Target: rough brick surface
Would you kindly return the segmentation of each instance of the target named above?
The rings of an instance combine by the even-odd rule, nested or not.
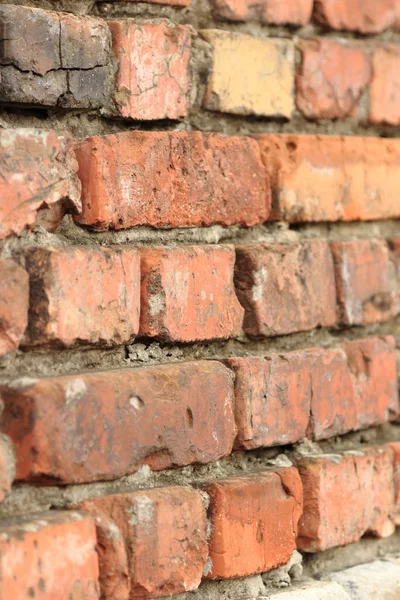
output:
[[[190,75],[189,68],[191,37],[189,29],[168,21],[139,23],[129,20],[113,21],[109,23],[113,39],[113,50],[118,66],[118,72],[114,100],[116,112],[126,118],[148,120],[168,118],[175,119],[185,116],[188,110],[189,102]]]
[[[367,532],[384,537],[393,534],[394,526],[391,516],[394,502],[393,464],[393,454],[391,449],[386,447],[346,453],[342,455],[321,455],[298,458],[296,462],[303,483],[304,503],[304,510],[299,522],[299,533],[297,544],[299,549],[312,552],[324,550],[358,541]]]
[[[76,221],[100,229],[122,229],[138,225],[149,225],[157,227],[208,226],[214,224],[230,225],[239,224],[249,226],[264,222],[269,217],[270,201],[269,184],[256,142],[246,137],[226,137],[198,132],[137,132],[101,137],[88,138],[77,145],[76,153],[80,167],[79,172],[83,187],[82,193],[83,211]]]
[[[70,136],[59,136],[54,133],[33,129],[1,129],[0,134],[0,194],[1,198],[0,211],[0,239],[12,234],[20,234],[26,227],[35,225],[39,209],[62,204],[69,210],[77,211],[81,209],[80,198],[81,185],[77,175],[78,166],[74,155]]]
[[[390,259],[388,247],[385,241],[372,239],[366,240],[335,242],[331,243],[331,249],[334,261],[337,293],[340,321],[346,324],[352,325],[367,324],[389,320],[397,314],[398,302],[394,268]]]
[[[2,102],[13,102],[53,106],[90,108],[101,106],[108,98],[111,36],[107,25],[103,20],[91,17],[78,17],[73,15],[20,6],[2,5],[0,9],[0,24],[4,35],[0,65],[1,80],[0,89]]]
[[[150,248],[141,250],[142,273],[140,329],[141,335],[172,341],[186,342],[200,340],[227,338],[237,336],[241,329],[244,311],[236,296],[233,283],[233,275],[235,254],[232,246],[189,246],[177,248]]]
[[[398,0],[380,0],[377,2],[374,0],[315,0],[315,16],[321,23],[333,29],[354,31],[366,34],[377,33],[395,25],[400,13],[400,6]]]
[[[30,344],[49,344],[68,347],[83,343],[89,344],[110,345],[120,344],[132,340],[137,332],[139,323],[140,283],[140,262],[139,253],[133,248],[123,247],[103,248],[87,247],[51,248],[31,248],[25,252],[25,264],[30,276],[30,314],[26,340]]]
[[[75,512],[45,512],[30,517],[2,520],[0,528],[0,596],[5,599],[14,599],[28,600],[35,598],[43,600],[99,600],[98,579],[98,560],[95,548],[96,544],[95,525],[93,519]]]
[[[250,336],[273,336],[312,329],[318,326],[332,326],[336,320],[336,300],[333,263],[328,244],[323,239],[290,245],[274,244],[255,244],[237,247],[237,260],[235,268],[235,285],[239,300],[245,308],[244,329]],[[321,287],[321,279],[325,283]]]
[[[14,449],[10,440],[7,436],[0,434],[0,504],[9,493],[16,473]]]
[[[180,487],[176,486],[96,498],[83,503],[81,507],[96,516],[100,570],[100,580],[102,596],[108,600],[128,600],[128,598],[153,598],[192,590],[198,587],[207,556],[206,527],[206,516],[200,493],[188,487]]]
[[[396,526],[400,525],[400,442],[393,442],[389,444],[389,445],[393,452],[394,485],[395,491],[395,504],[393,512],[393,519]]]
[[[355,114],[359,99],[371,78],[371,68],[368,56],[361,46],[357,47],[353,44],[341,41],[320,38],[314,40],[301,42],[300,47],[302,55],[302,62],[297,73],[296,84],[296,98],[297,106],[304,116],[310,119],[318,119],[325,118],[334,119],[343,118]]]
[[[239,115],[250,115],[291,118],[294,107],[294,46],[292,41],[272,38],[258,39],[242,34],[210,29],[202,30],[201,34],[213,47],[213,64],[203,103],[204,107],[210,110]]]
[[[154,469],[210,462],[230,453],[236,432],[233,413],[233,385],[231,372],[220,363],[201,361],[171,365],[162,365],[139,369],[49,378],[40,380],[16,381],[12,386],[0,388],[5,407],[0,429],[14,441],[17,453],[17,478],[23,480],[76,483],[116,478],[134,472],[143,464],[148,464]]]
[[[24,334],[28,321],[29,293],[29,280],[28,275],[25,270],[13,261],[8,259],[0,259],[0,355],[4,355],[17,349]]]
[[[274,199],[273,208],[273,217],[291,222],[347,221],[395,218],[400,216],[400,208],[398,200],[398,166],[400,158],[400,141],[395,139],[281,134],[257,136],[261,148],[263,160],[271,179],[271,185]]]
[[[258,472],[257,474],[213,482],[204,487],[210,498],[211,536],[209,542],[209,548],[212,565],[208,578],[231,578],[267,571],[287,563],[296,546],[297,525],[302,509],[302,486],[297,470],[291,467],[268,472]]]
[[[270,23],[279,25],[288,24],[303,26],[309,22],[311,16],[313,5],[313,0],[300,0],[290,3],[284,3],[280,0],[263,0],[259,2],[256,0],[213,0],[213,13],[219,18],[231,21],[258,21],[264,24]]]
[[[387,44],[376,49],[373,55],[373,76],[370,88],[370,101],[369,120],[373,123],[382,123],[390,125],[400,125],[400,47]]]

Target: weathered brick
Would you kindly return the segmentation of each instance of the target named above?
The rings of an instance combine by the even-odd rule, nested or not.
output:
[[[315,240],[291,245],[275,244],[254,244],[237,247],[237,259],[235,267],[235,284],[238,297],[245,310],[244,329],[250,336],[273,336],[312,329],[318,326],[332,326],[336,320],[336,299],[333,263],[327,242],[323,240]],[[321,279],[325,283],[321,287]]]
[[[373,68],[373,75],[370,90],[370,101],[369,120],[373,123],[382,123],[392,125],[400,125],[400,47],[393,45],[387,44],[379,47],[374,51],[372,60]]]
[[[393,450],[393,460],[394,478],[395,500],[395,504],[392,516],[394,521],[395,525],[400,526],[400,442],[393,442],[388,445]]]
[[[302,56],[302,61],[297,73],[296,82],[296,100],[297,106],[304,116],[310,119],[319,119],[324,118],[335,119],[355,115],[359,99],[371,78],[371,66],[368,56],[365,51],[349,42],[320,38],[308,41],[302,41],[299,45]]]
[[[88,516],[74,512],[56,512],[52,511],[19,518],[2,520],[0,527],[0,598],[27,600],[34,598],[44,600],[99,600],[98,579],[99,571],[96,550],[95,522]]]
[[[0,355],[4,355],[17,349],[20,343],[28,323],[29,291],[29,284],[28,275],[25,270],[13,261],[8,259],[0,259]]]
[[[399,17],[400,11],[400,4],[398,0],[380,0],[377,2],[374,0],[315,0],[315,17],[323,24],[333,29],[354,31],[367,34],[380,32],[394,25]]]
[[[143,464],[149,464],[153,470],[196,463],[208,463],[230,453],[236,432],[233,413],[233,388],[232,373],[218,362],[200,361],[127,370],[49,378],[40,380],[22,379],[9,386],[3,386],[0,393],[5,405],[0,429],[14,441],[17,454],[17,479],[24,480],[75,483],[117,478],[134,472]]]
[[[269,38],[259,39],[238,33],[210,29],[201,31],[201,35],[210,43],[213,49],[213,67],[208,80],[206,93],[202,105],[210,110],[240,115],[250,115],[291,118],[294,107],[294,46],[291,40]]]
[[[258,21],[264,24],[272,23],[277,25],[288,24],[302,26],[306,25],[309,21],[311,16],[313,5],[313,0],[297,0],[296,2],[284,3],[280,0],[263,0],[260,2],[256,0],[212,0],[213,12],[218,18],[231,21]]]
[[[101,106],[108,99],[109,77],[109,67],[111,52],[111,35],[106,23],[102,20],[92,17],[82,17],[34,8],[4,4],[0,6],[0,26],[3,32],[2,53],[0,60],[0,92],[2,102],[13,102],[54,106],[91,108]]]
[[[114,111],[125,118],[148,120],[169,118],[176,119],[184,116],[188,113],[190,81],[189,63],[191,52],[191,35],[189,29],[166,20],[162,21],[141,23],[131,20],[111,21],[109,25],[112,33],[114,55],[118,65],[118,70],[114,100]]]
[[[211,536],[209,542],[209,549],[212,566],[207,578],[218,579],[244,576],[270,570],[287,563],[296,547],[297,524],[302,510],[302,487],[298,472],[295,468],[291,467],[255,473],[256,474],[209,483],[204,487],[210,498]]]
[[[107,600],[120,600],[152,598],[193,590],[198,587],[207,557],[206,526],[206,516],[200,493],[188,487],[175,486],[96,498],[83,502],[81,507],[96,517],[100,568],[100,581],[102,596]]]
[[[191,246],[172,248],[150,248],[141,250],[142,277],[141,294],[140,335],[154,337],[170,341],[186,342],[199,340],[229,338],[238,335],[241,329],[244,311],[236,297],[233,282],[233,274],[235,255],[233,246]]]
[[[26,343],[36,345],[41,344],[68,347],[84,343],[108,346],[131,341],[138,331],[139,321],[140,287],[140,260],[138,251],[130,247],[116,247],[110,248],[91,247],[31,248],[25,252],[25,265],[30,277],[30,312]]]
[[[87,138],[77,145],[76,152],[80,167],[79,172],[83,187],[82,194],[83,209],[76,221],[98,229],[122,229],[139,225],[149,225],[155,227],[207,226],[215,224],[228,225],[238,224],[252,226],[268,219],[270,207],[270,195],[268,177],[261,160],[259,150],[254,140],[244,137],[234,137],[226,138],[217,134],[203,134],[199,132],[145,132],[133,131],[111,136]]]
[[[339,310],[340,322],[351,325],[368,324],[389,320],[397,314],[398,302],[394,268],[391,262],[388,247],[385,241],[375,239],[365,240],[334,242],[330,244],[334,262],[336,285]]]
[[[7,436],[0,434],[0,504],[11,491],[11,487],[16,474],[16,466],[14,450],[11,441]],[[1,412],[1,406],[0,408],[0,414]]]
[[[347,137],[281,134],[257,135],[261,148],[263,160],[270,176],[273,195],[273,217],[291,222],[302,222],[371,220],[395,218],[400,216],[400,206],[398,200],[400,145],[399,140],[367,137],[363,138],[352,136]]]
[[[394,498],[393,469],[393,458],[391,448],[372,448],[340,454],[297,457],[296,464],[300,473],[303,485],[304,510],[299,522],[298,548],[305,551],[314,552],[324,550],[358,541],[366,532],[385,537],[394,532],[394,525],[390,515],[393,508]]]
[[[20,234],[27,226],[33,226],[36,222],[39,210],[48,207],[63,205],[65,209],[76,212],[81,209],[80,197],[81,187],[77,174],[78,165],[73,152],[70,135],[59,136],[52,132],[33,129],[1,129],[0,134],[0,194],[1,198],[0,211],[0,239],[12,234]]]

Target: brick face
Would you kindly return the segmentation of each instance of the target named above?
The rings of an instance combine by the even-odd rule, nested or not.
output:
[[[195,463],[208,463],[230,453],[236,432],[233,413],[233,391],[232,374],[220,363],[201,361],[174,365],[160,365],[146,368],[49,378],[18,383],[0,390],[6,408],[1,421],[1,431],[8,434],[14,442],[17,453],[17,477],[21,480],[49,482],[76,483],[113,479],[135,472],[143,463],[155,470]]]
[[[261,3],[254,0],[212,0],[213,12],[218,18],[230,21],[259,21],[264,24],[270,23],[280,25],[287,24],[301,26],[306,25],[309,21],[311,16],[313,5],[313,0],[300,0],[290,3],[283,3],[279,0],[263,0]]]
[[[259,149],[255,141],[246,137],[226,137],[198,132],[127,132],[119,135],[89,138],[77,144],[76,153],[80,167],[79,172],[83,187],[82,194],[83,210],[76,222],[99,229],[123,229],[139,225],[149,225],[155,227],[207,226],[215,224],[228,225],[239,224],[250,226],[260,223],[268,219],[270,207],[270,193],[267,173],[261,161]],[[240,172],[240,179],[235,177]]]
[[[367,34],[378,33],[396,24],[400,12],[400,8],[398,0],[381,0],[378,3],[373,0],[315,0],[315,15],[321,23],[333,29],[353,31]]]
[[[15,262],[9,259],[0,259],[0,356],[17,349],[25,332],[28,322],[29,294],[29,280],[27,272]]]
[[[399,106],[400,92],[400,47],[388,44],[383,46],[377,47],[373,55],[372,63],[373,67],[373,76],[370,88],[370,97],[369,120],[373,123],[381,123],[391,125],[400,125],[400,110]]]

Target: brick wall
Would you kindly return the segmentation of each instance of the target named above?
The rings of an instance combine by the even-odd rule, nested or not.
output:
[[[177,600],[393,600],[400,597],[400,445],[400,413],[397,366],[400,344],[400,1],[396,0],[149,0],[145,2],[110,0],[0,0],[0,598],[6,600],[139,600],[173,597]]]

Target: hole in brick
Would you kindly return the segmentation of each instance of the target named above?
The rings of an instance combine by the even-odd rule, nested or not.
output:
[[[193,415],[192,410],[188,407],[187,406],[186,413],[186,422],[188,429],[193,429]]]
[[[297,144],[294,142],[287,142],[286,146],[289,151],[290,152],[294,152],[297,148]]]
[[[142,410],[145,406],[145,404],[142,399],[137,396],[132,396],[129,401],[131,406],[137,410]]]

